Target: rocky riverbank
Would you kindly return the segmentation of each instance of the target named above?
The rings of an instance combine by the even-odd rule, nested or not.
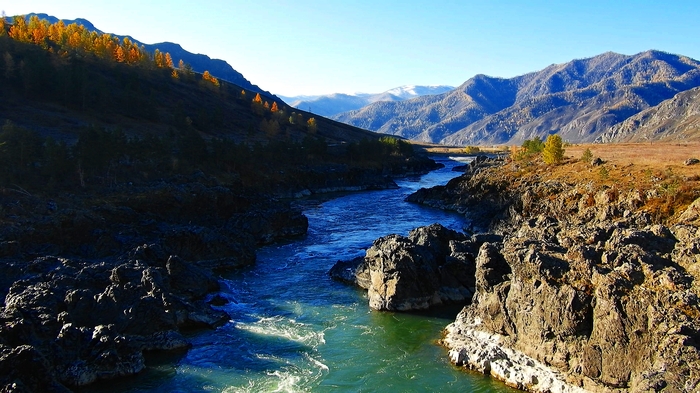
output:
[[[446,186],[418,192],[411,199],[425,204],[462,211],[473,220],[475,226],[498,236],[480,245],[475,261],[476,294],[447,330],[443,344],[450,349],[450,358],[456,364],[491,374],[513,386],[530,391],[697,391],[700,387],[700,301],[700,198],[662,223],[650,208],[658,195],[655,190],[625,189],[559,180],[533,181],[526,177],[519,181],[512,176],[518,164],[513,163],[463,175]]]
[[[431,169],[435,163],[430,160],[417,159],[392,168],[364,170],[332,167],[286,175],[285,181],[251,190],[224,184],[201,172],[146,184],[130,185],[50,199],[33,195],[21,189],[4,189],[1,194],[3,224],[0,230],[0,296],[5,299],[0,315],[0,390],[11,392],[65,391],[100,380],[135,374],[145,368],[144,355],[151,351],[185,350],[190,346],[182,332],[193,329],[211,329],[228,322],[231,317],[216,308],[224,299],[216,295],[219,289],[218,273],[254,264],[257,246],[305,234],[308,226],[307,218],[285,201],[268,195],[288,196],[304,189],[316,194],[326,190],[378,188],[396,186],[388,175]]]
[[[501,160],[486,160],[469,166],[466,173],[443,186],[419,190],[408,200],[464,213],[472,220],[471,234],[459,234],[434,226],[416,229],[406,238],[395,234],[377,240],[363,258],[338,264],[330,274],[368,289],[370,307],[380,310],[414,310],[451,301],[469,303],[446,330],[443,342],[453,363],[489,374],[517,388],[536,392],[619,391],[697,391],[700,387],[700,197],[690,205],[674,204],[678,200],[665,200],[678,211],[666,216],[659,214],[659,187],[624,189],[622,183],[611,185],[545,176],[547,168],[535,165],[524,174],[521,163],[505,163]],[[691,186],[684,192],[694,195]]]

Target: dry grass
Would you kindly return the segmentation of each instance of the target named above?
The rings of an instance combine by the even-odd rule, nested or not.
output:
[[[573,159],[579,159],[587,147],[590,149],[594,157],[599,157],[609,165],[634,165],[655,171],[666,171],[670,166],[679,176],[691,176],[700,174],[700,166],[685,166],[683,162],[689,158],[700,158],[700,142],[692,142],[680,144],[676,143],[636,143],[618,144],[598,144],[574,145],[566,147],[566,156]]]
[[[465,146],[450,146],[414,141],[410,141],[415,147],[423,150],[430,154],[443,155],[465,155]],[[508,151],[508,146],[500,145],[493,146],[476,146],[480,149],[480,153],[502,153]]]
[[[700,158],[700,143],[675,144],[667,143],[655,143],[653,144],[625,144],[579,145],[566,147],[565,162],[561,165],[547,166],[538,159],[518,161],[518,170],[511,173],[514,182],[556,180],[572,185],[585,185],[594,189],[606,187],[620,194],[636,190],[645,196],[643,209],[649,212],[656,221],[669,223],[692,202],[700,196],[700,164],[687,166],[683,163],[689,158]],[[587,148],[591,150],[594,158],[599,157],[604,161],[602,166],[594,166],[579,159]]]
[[[619,194],[637,190],[646,197],[642,209],[649,212],[656,221],[669,223],[692,202],[700,196],[700,164],[687,166],[683,163],[690,158],[700,159],[700,142],[674,143],[653,142],[655,143],[589,144],[570,145],[565,147],[565,160],[561,165],[549,166],[544,164],[540,158],[518,161],[516,170],[508,174],[513,184],[556,180],[572,185],[585,185],[591,189],[610,188]],[[416,146],[431,154],[457,155],[464,154],[464,147],[449,146],[412,142]],[[603,159],[603,165],[596,166],[580,161],[585,149],[590,149],[593,157]],[[509,150],[509,146],[479,147],[483,153],[501,153]]]

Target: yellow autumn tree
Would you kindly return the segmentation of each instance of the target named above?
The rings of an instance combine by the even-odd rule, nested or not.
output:
[[[8,35],[16,41],[25,42],[29,43],[31,40],[27,24],[25,19],[21,16],[15,16],[13,23],[9,30]]]
[[[254,98],[253,97],[252,104],[252,108],[255,113],[259,115],[261,115],[264,113],[264,109],[262,99],[259,93],[258,92]]]
[[[46,20],[40,20],[37,15],[33,15],[30,19],[28,26],[27,26],[32,43],[40,46],[47,50],[48,44],[47,40],[48,36],[49,24]]]
[[[277,103],[273,101],[273,103],[270,109],[271,112],[274,113],[278,112],[279,110]]]
[[[565,151],[563,148],[563,142],[561,136],[554,134],[548,137],[544,145],[544,148],[542,152],[542,157],[544,162],[548,164],[557,164],[563,161]]]
[[[121,46],[117,46],[114,53],[114,60],[118,62],[122,63],[126,61],[126,54],[125,54],[123,49]]]
[[[212,84],[213,86],[218,87],[220,86],[218,79],[211,75],[208,71],[204,71],[202,78],[203,80],[208,82]]]
[[[0,14],[0,36],[2,36],[6,34],[6,28],[7,24],[6,19],[5,21],[6,16],[4,11],[1,11]]]
[[[309,118],[307,122],[307,128],[309,133],[314,134],[317,132],[317,123],[315,119],[316,118],[311,117],[313,118]]]
[[[165,66],[172,69],[174,68],[174,64],[171,56],[167,51],[165,54]]]
[[[156,67],[159,68],[164,68],[165,66],[165,59],[164,55],[160,50],[156,49],[155,48],[154,57],[154,62]]]

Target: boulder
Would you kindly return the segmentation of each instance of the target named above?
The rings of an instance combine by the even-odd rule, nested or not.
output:
[[[335,280],[349,284],[353,284],[365,289],[369,289],[370,285],[370,279],[368,267],[364,255],[351,260],[345,261],[338,261],[331,269],[328,273]]]
[[[406,237],[398,235],[390,235],[376,240],[363,257],[337,263],[329,272],[333,277],[346,282],[352,282],[368,290],[369,304],[371,308],[378,310],[403,311],[426,309],[433,306],[448,303],[465,303],[472,297],[474,286],[474,256],[469,252],[472,248],[471,242],[463,235],[437,224],[415,229]]]

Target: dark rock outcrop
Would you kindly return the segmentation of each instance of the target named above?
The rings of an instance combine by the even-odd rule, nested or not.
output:
[[[466,175],[439,189],[422,191],[423,202],[464,211],[483,227],[500,236],[481,244],[476,258],[475,291],[472,301],[448,328],[443,343],[450,348],[450,358],[457,364],[491,374],[512,386],[533,391],[697,391],[700,387],[700,288],[699,198],[670,226],[654,224],[649,214],[638,209],[647,196],[637,190],[626,192],[608,188],[597,189],[551,181],[508,186],[497,170],[472,176]]]
[[[132,251],[131,256],[109,262],[97,262],[51,257],[39,258],[19,268],[21,278],[10,287],[0,317],[0,343],[3,355],[7,360],[35,364],[29,370],[44,370],[44,377],[19,375],[15,372],[4,374],[0,382],[9,387],[16,378],[23,384],[37,385],[32,390],[51,390],[58,386],[82,386],[98,380],[137,373],[145,367],[143,352],[147,350],[170,350],[189,347],[188,341],[180,334],[181,329],[196,327],[216,327],[230,320],[227,314],[213,309],[203,301],[206,294],[219,290],[218,281],[210,270],[172,255],[168,256],[159,245],[143,245]]]
[[[406,237],[399,235],[390,235],[376,240],[366,253],[365,257],[336,264],[330,272],[331,276],[342,281],[355,283],[368,290],[369,302],[370,307],[377,310],[393,310],[402,311],[426,309],[432,306],[448,303],[463,303],[472,296],[474,288],[474,271],[473,242],[464,235],[437,224],[415,229]]]

